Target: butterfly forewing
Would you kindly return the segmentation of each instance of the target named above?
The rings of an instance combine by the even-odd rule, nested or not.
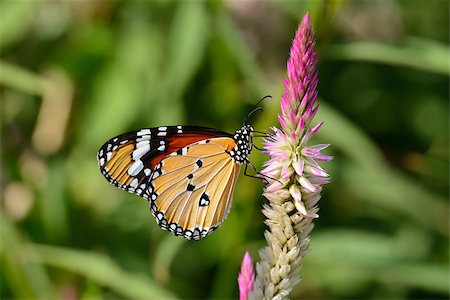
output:
[[[139,191],[144,192],[139,187],[152,172],[156,164],[170,153],[174,152],[192,143],[203,140],[209,137],[214,137],[228,135],[227,133],[213,129],[203,127],[187,126],[171,126],[167,127],[148,128],[126,133],[113,138],[104,144],[98,152],[97,156],[99,165],[103,174],[110,182],[118,187],[131,192]]]

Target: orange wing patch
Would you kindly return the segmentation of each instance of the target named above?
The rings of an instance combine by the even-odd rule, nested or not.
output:
[[[231,206],[234,187],[239,173],[240,167],[231,157],[229,153],[236,145],[235,141],[230,138],[213,138],[195,143],[181,149],[162,160],[156,168],[155,176],[152,182],[152,205],[151,209],[161,227],[190,239],[199,239],[204,237],[220,226],[227,216]]]
[[[106,170],[117,182],[122,184],[122,185],[131,183],[132,178],[127,173],[127,171],[133,162],[131,158],[130,153],[134,150],[134,146],[132,144],[128,144],[128,145],[121,147],[115,151],[112,151],[112,158],[106,164]]]

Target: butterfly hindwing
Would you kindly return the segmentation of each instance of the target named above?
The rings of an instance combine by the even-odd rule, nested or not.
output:
[[[201,239],[218,227],[225,219],[231,206],[233,190],[241,166],[236,164],[228,153],[237,145],[232,138],[213,138],[192,144],[182,149],[181,153],[174,153],[163,159],[157,167],[154,178],[151,183],[151,200],[151,210],[157,219],[158,224],[163,228],[189,239]]]

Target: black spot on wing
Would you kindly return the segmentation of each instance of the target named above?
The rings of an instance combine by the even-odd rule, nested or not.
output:
[[[199,202],[199,206],[202,207],[208,206],[210,202],[209,196],[204,192],[201,196]]]

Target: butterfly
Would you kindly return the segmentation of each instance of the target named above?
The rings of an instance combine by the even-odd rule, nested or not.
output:
[[[167,126],[152,128],[146,128],[122,134],[111,139],[104,144],[97,153],[98,164],[103,175],[111,183],[121,189],[145,198],[150,203],[150,211],[161,228],[190,240],[198,240],[207,236],[224,222],[230,210],[235,186],[241,166],[251,164],[248,159],[252,149],[254,128],[244,121],[244,125],[232,134],[211,128],[194,126]]]

